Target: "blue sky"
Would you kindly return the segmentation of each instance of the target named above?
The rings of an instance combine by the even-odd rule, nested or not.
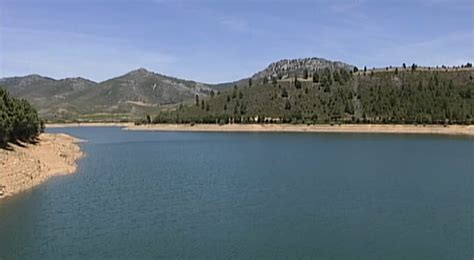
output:
[[[372,67],[416,63],[422,65],[457,65],[474,61],[474,5],[468,0],[343,0],[339,1],[319,0],[140,0],[133,1],[116,0],[0,0],[0,77],[37,74],[59,78],[80,76],[99,81],[120,75],[137,68],[143,67],[163,74],[210,83],[222,82],[240,79],[266,67],[269,63],[283,58],[318,57],[343,61],[361,67],[365,66]]]

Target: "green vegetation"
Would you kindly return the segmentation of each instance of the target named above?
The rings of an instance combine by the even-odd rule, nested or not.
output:
[[[31,142],[44,130],[44,125],[38,116],[37,111],[24,99],[18,99],[11,97],[7,91],[0,87],[0,147],[5,147],[8,142],[18,142],[16,141]]]
[[[378,70],[368,70],[365,66],[363,71],[342,69],[332,71],[324,69],[310,74],[306,71],[291,78],[254,81],[246,86],[234,86],[206,99],[201,99],[200,104],[183,106],[171,111],[164,111],[152,116],[152,123],[302,123],[310,124],[325,123],[380,123],[403,124],[474,124],[474,89],[473,70],[469,69],[452,70],[420,68],[414,64],[410,66]]]

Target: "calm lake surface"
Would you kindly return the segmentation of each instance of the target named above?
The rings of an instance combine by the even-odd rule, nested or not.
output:
[[[48,132],[65,132],[89,141],[81,145],[87,156],[79,162],[79,170],[75,175],[56,177],[31,190],[0,202],[0,259],[60,259],[80,258],[84,259],[203,258],[233,258],[390,259],[472,259],[474,248],[474,139],[463,137],[357,134],[213,133],[133,132],[111,127],[48,129]]]

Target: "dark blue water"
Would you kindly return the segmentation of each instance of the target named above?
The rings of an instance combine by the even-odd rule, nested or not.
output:
[[[66,132],[89,141],[81,146],[88,156],[79,162],[79,171],[73,175],[57,177],[31,190],[0,202],[0,259],[49,259],[80,258],[84,259],[203,258],[232,258],[391,259],[472,259],[474,249],[474,139],[437,136],[342,134],[201,133],[127,132],[116,128],[70,128],[49,130],[49,132]]]

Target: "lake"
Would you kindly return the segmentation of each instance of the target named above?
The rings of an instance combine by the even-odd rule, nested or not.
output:
[[[273,259],[277,258],[344,259],[472,259],[474,248],[474,138],[420,135],[247,133],[147,132],[126,131],[113,127],[73,128],[48,129],[48,132],[65,132],[89,141],[81,145],[87,156],[79,161],[79,171],[74,175],[55,177],[43,184],[28,191],[0,201],[0,259],[80,259],[207,258]]]

